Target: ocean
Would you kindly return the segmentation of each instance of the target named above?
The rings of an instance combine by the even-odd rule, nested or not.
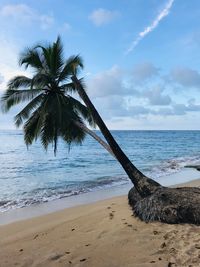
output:
[[[4,212],[9,210],[46,202],[81,194],[88,192],[101,190],[105,188],[112,188],[130,183],[127,176],[116,160],[91,137],[87,137],[81,146],[72,146],[69,152],[68,146],[61,140],[59,140],[57,154],[55,158],[51,145],[47,152],[41,147],[39,140],[27,149],[24,143],[22,131],[16,130],[0,130],[0,212]],[[175,184],[177,181],[170,181],[170,174],[180,172],[188,164],[196,164],[200,162],[200,131],[112,131],[112,133],[127,156],[131,159],[135,166],[147,175],[158,181],[168,184]],[[163,176],[167,177],[164,182],[162,179]]]

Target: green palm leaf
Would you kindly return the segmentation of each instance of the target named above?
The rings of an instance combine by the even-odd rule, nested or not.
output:
[[[95,127],[96,125],[94,120],[92,116],[87,107],[80,102],[76,99],[71,96],[66,96],[71,105],[74,109],[76,113],[81,115],[83,118],[84,119],[88,121],[86,122],[88,122],[90,126]]]
[[[69,147],[74,143],[81,144],[85,136],[84,128],[77,125],[85,126],[86,121],[93,127],[95,123],[87,107],[68,94],[76,92],[76,88],[70,79],[72,75],[77,74],[79,68],[83,68],[82,60],[80,56],[73,56],[64,61],[63,54],[63,45],[59,36],[54,44],[44,45],[39,45],[24,50],[20,57],[19,64],[34,69],[32,79],[25,76],[19,76],[15,77],[9,81],[7,89],[1,99],[1,106],[3,111],[6,112],[13,106],[22,102],[29,101],[15,117],[15,124],[18,127],[24,124],[24,139],[27,146],[31,145],[33,141],[35,141],[39,138],[44,148],[47,149],[49,144],[53,144],[54,152],[56,154],[58,139],[62,137]]]
[[[78,56],[73,56],[69,57],[65,64],[61,73],[60,73],[58,81],[61,82],[65,81],[63,80],[69,79],[70,76],[75,74],[76,76],[78,72],[79,67],[80,68],[83,68],[83,61],[81,57],[77,55]]]
[[[43,61],[41,55],[37,49],[31,48],[26,48],[21,54],[19,61],[19,65],[24,65],[27,70],[28,67],[32,67],[36,71],[40,70],[44,68]]]
[[[39,136],[40,128],[42,122],[41,117],[41,107],[40,107],[34,111],[30,117],[26,122],[24,125],[23,130],[24,128],[24,139],[25,143],[27,146],[31,145],[34,140],[37,140],[38,136]]]
[[[32,88],[36,88],[39,87],[43,89],[45,89],[52,81],[51,77],[48,74],[44,73],[42,71],[38,73],[33,76],[32,81]]]
[[[16,115],[14,119],[15,119],[15,125],[18,127],[22,124],[24,120],[29,118],[30,114],[31,113],[33,109],[37,108],[39,104],[40,104],[44,97],[44,95],[42,94],[40,94],[37,96],[31,101]]]
[[[21,87],[22,87],[26,88],[31,86],[32,82],[32,79],[29,78],[25,76],[15,76],[15,77],[11,79],[8,83],[8,89],[15,89],[15,90]]]
[[[8,89],[3,95],[1,99],[1,107],[3,112],[5,112],[9,111],[11,107],[22,102],[31,100],[36,96],[42,92],[42,90],[41,89],[37,89],[29,90],[30,89],[24,90],[16,90]]]
[[[63,60],[63,45],[62,45],[60,37],[58,37],[56,42],[53,44],[52,53],[51,59],[52,57],[51,64],[51,68],[52,72],[55,76],[57,78],[59,76],[62,69],[64,63]]]
[[[59,87],[61,91],[63,91],[67,93],[71,93],[76,92],[76,88],[74,84],[75,83],[69,82],[71,83],[64,84]]]

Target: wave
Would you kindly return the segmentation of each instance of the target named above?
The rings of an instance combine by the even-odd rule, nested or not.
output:
[[[3,212],[13,209],[20,208],[36,204],[47,202],[54,200],[68,197],[85,193],[105,188],[117,186],[127,184],[129,180],[126,175],[119,175],[115,176],[103,176],[98,178],[94,180],[80,181],[61,182],[53,185],[49,187],[42,187],[36,188],[28,192],[24,192],[18,196],[14,199],[6,200],[8,199],[0,200],[0,211]],[[189,157],[181,157],[165,160],[152,166],[145,170],[145,174],[150,177],[154,179],[159,181],[159,178],[181,171],[185,165],[194,164],[198,164],[200,161],[200,155],[197,155]]]
[[[60,199],[89,192],[96,190],[101,190],[99,189],[111,187],[115,185],[125,184],[128,180],[126,176],[122,177],[111,177],[105,176],[91,181],[71,182],[68,184],[64,184],[57,186],[46,188],[44,187],[35,189],[29,192],[23,192],[20,197],[16,200],[10,200],[0,201],[0,212],[4,212],[13,209],[25,207],[30,205],[43,203],[58,199]]]
[[[185,166],[193,164],[193,165],[198,164],[196,165],[200,164],[200,155],[193,155],[195,156],[186,157],[182,157],[174,158],[164,161],[157,165],[152,167],[150,171],[147,172],[147,175],[158,180],[159,180],[160,177],[166,176],[182,171]]]

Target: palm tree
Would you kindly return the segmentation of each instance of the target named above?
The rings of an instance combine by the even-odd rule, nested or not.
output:
[[[77,70],[77,66],[74,66],[74,68],[71,79],[74,83],[78,93],[80,97],[84,102],[90,111],[92,115],[94,120],[98,126],[106,140],[113,152],[116,158],[123,168],[134,185],[138,192],[140,196],[145,197],[152,194],[158,187],[161,187],[161,185],[152,179],[147,177],[140,171],[135,167],[119,146],[115,139],[113,137],[111,133],[108,129],[101,117],[92,103],[87,94],[81,79],[79,80],[77,79],[76,74]],[[80,64],[79,62],[79,66],[82,67],[82,63]],[[81,62],[81,60],[79,57],[79,61]]]
[[[43,145],[46,149],[51,142],[54,146],[54,151],[56,154],[58,137],[62,137],[66,141],[69,146],[73,143],[81,143],[88,132],[85,122],[88,122],[92,126],[97,124],[107,142],[101,142],[109,152],[111,152],[121,165],[134,185],[135,187],[129,191],[129,202],[133,208],[135,214],[145,221],[150,221],[157,220],[170,223],[186,222],[200,224],[200,188],[170,188],[164,187],[152,179],[147,177],[135,167],[119,146],[103,121],[87,94],[82,79],[77,79],[78,70],[83,67],[82,59],[78,56],[72,56],[66,62],[63,57],[63,48],[59,36],[57,40],[53,45],[45,46],[38,45],[31,49],[24,50],[20,58],[20,65],[24,65],[26,68],[30,67],[34,70],[34,74],[32,78],[21,76],[14,77],[8,84],[8,88],[2,98],[2,107],[5,112],[9,110],[13,105],[26,101],[30,101],[15,117],[15,125],[20,126],[25,120],[24,127],[24,136],[25,142],[28,146],[39,137]],[[70,95],[73,92],[77,92],[85,104],[84,105]]]
[[[76,73],[76,69],[75,67],[71,78],[74,83],[79,95],[91,113],[94,120],[100,129],[113,152],[116,158],[123,168],[134,185],[134,187],[129,192],[128,196],[130,205],[132,206],[134,214],[142,220],[147,222],[152,221],[160,221],[168,223],[187,223],[200,224],[200,188],[191,187],[175,188],[170,188],[164,187],[152,179],[147,177],[135,167],[124,153],[115,140],[91,101],[86,92],[82,80],[77,78]],[[82,63],[78,66],[82,67]]]
[[[15,123],[17,127],[21,126],[24,122],[24,139],[27,146],[29,146],[35,140],[40,137],[42,144],[46,149],[51,142],[54,146],[54,153],[56,153],[57,147],[57,141],[59,137],[62,137],[69,146],[73,143],[81,143],[83,140],[86,134],[88,134],[96,140],[113,156],[112,149],[93,131],[86,126],[86,122],[95,127],[94,121],[87,107],[82,104],[76,99],[68,94],[74,90],[74,85],[69,82],[69,78],[67,74],[70,70],[72,64],[78,64],[78,58],[69,58],[65,63],[63,59],[63,48],[59,37],[53,45],[46,48],[39,46],[35,46],[34,49],[28,49],[24,51],[20,58],[20,65],[25,64],[26,68],[30,66],[34,69],[35,75],[31,78],[24,76],[17,76],[10,80],[6,91],[1,99],[3,112],[8,112],[12,106],[26,101],[30,101],[15,117]],[[62,76],[65,71],[65,77]],[[39,50],[42,49],[42,54]]]
[[[106,126],[87,95],[82,80],[78,80],[76,76],[80,68],[83,68],[82,58],[78,56],[72,56],[65,61],[63,55],[63,47],[59,36],[56,42],[49,46],[36,45],[35,47],[26,49],[21,55],[19,61],[20,65],[24,65],[26,69],[30,66],[34,72],[33,77],[19,76],[15,77],[9,81],[7,89],[2,98],[2,108],[6,113],[12,106],[25,101],[30,101],[15,117],[15,123],[17,127],[24,123],[24,139],[27,146],[31,144],[35,140],[40,137],[42,144],[46,150],[50,143],[54,143],[54,151],[56,154],[58,137],[62,137],[70,146],[72,142],[81,143],[87,133],[97,140],[118,160],[133,183],[141,196],[146,196],[152,193],[160,184],[142,174],[131,162],[121,149]],[[107,143],[102,140],[89,129],[85,126],[84,120],[88,122],[91,126],[97,124],[107,141]],[[81,104],[78,100],[68,94],[73,92],[78,92],[79,96],[84,101],[85,105]]]

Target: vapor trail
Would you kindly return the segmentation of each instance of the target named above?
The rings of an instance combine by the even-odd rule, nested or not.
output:
[[[130,53],[138,44],[144,37],[155,29],[159,24],[162,19],[168,15],[173,4],[175,0],[169,0],[166,4],[164,8],[158,15],[150,25],[146,27],[143,31],[139,33],[136,39],[135,38],[128,49],[127,48],[126,54]]]

